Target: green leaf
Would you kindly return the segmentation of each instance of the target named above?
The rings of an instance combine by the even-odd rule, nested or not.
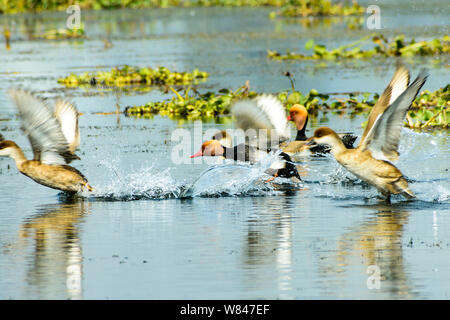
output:
[[[310,50],[314,47],[315,43],[313,39],[311,39],[305,43],[305,48],[306,50]]]

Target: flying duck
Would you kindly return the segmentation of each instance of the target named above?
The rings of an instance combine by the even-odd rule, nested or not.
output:
[[[0,156],[9,156],[14,160],[19,171],[41,185],[69,193],[75,193],[85,190],[93,190],[82,173],[67,164],[76,159],[80,159],[75,153],[80,141],[80,137],[78,125],[78,112],[74,105],[64,100],[57,100],[52,111],[45,100],[39,98],[27,91],[20,89],[10,89],[9,94],[19,112],[22,124],[22,129],[27,136],[31,144],[34,156],[33,160],[27,160],[22,150],[14,141],[0,139]]]
[[[325,127],[317,128],[309,144],[321,144],[329,146],[334,157],[341,165],[360,179],[376,187],[389,203],[391,194],[400,194],[408,198],[415,198],[413,192],[409,189],[407,181],[399,169],[390,162],[397,160],[399,156],[398,149],[404,119],[408,110],[419,91],[425,83],[428,76],[426,70],[422,70],[415,80],[409,85],[410,73],[404,65],[399,64],[393,77],[369,115],[367,127],[365,129],[358,147],[354,149],[348,149],[343,143],[341,139],[332,129]]]

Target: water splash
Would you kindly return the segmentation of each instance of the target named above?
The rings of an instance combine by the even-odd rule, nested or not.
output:
[[[242,164],[226,164],[216,165],[204,171],[181,196],[186,197],[192,197],[201,196],[205,197],[226,196],[261,195],[271,194],[274,190],[271,184],[263,182],[269,178],[264,172],[261,172],[260,168]]]
[[[270,166],[275,161],[279,160],[278,153],[271,153],[257,163],[251,165],[247,163],[225,160],[221,163],[213,166],[203,172],[181,196],[201,196],[205,197],[224,196],[251,196],[274,195],[277,191],[282,189],[287,186],[298,188],[299,184],[289,179],[281,178],[275,178],[271,184],[266,182],[271,176],[265,173]]]
[[[399,150],[401,159],[393,164],[402,171],[409,183],[411,189],[419,202],[448,204],[450,200],[449,177],[449,172],[447,156],[449,149],[449,137],[444,134],[432,135],[432,134],[404,129],[402,133],[402,139]],[[375,188],[362,181],[342,167],[330,154],[326,154],[321,160],[311,164],[309,171],[313,181],[304,181],[308,184],[312,184],[311,188],[316,196],[342,200],[357,199],[368,199],[377,201],[379,194]],[[392,202],[402,202],[406,201],[401,195],[392,197]],[[330,169],[324,170],[324,166]]]
[[[270,176],[264,172],[276,158],[278,159],[276,154],[272,154],[254,165],[226,160],[207,169],[201,173],[197,179],[189,183],[177,181],[171,176],[171,167],[161,171],[155,170],[153,166],[130,173],[123,174],[119,169],[119,165],[114,161],[101,161],[100,164],[106,168],[109,173],[108,182],[94,188],[93,192],[84,192],[79,195],[83,197],[96,200],[123,201],[146,199],[158,200],[165,199],[197,197],[249,196],[273,195],[284,187],[294,185],[297,189],[299,185],[289,179],[275,178],[273,183],[265,183]]]
[[[152,167],[141,169],[136,172],[126,174],[122,174],[118,169],[117,164],[113,161],[108,162],[104,161],[100,163],[110,172],[110,181],[104,185],[96,186],[92,193],[82,192],[82,196],[93,199],[112,200],[127,201],[143,199],[162,199],[177,198],[183,190],[183,185],[174,180],[170,173],[170,168],[161,171],[157,171]]]

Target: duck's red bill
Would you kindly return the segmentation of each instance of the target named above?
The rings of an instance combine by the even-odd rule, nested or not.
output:
[[[203,154],[201,150],[199,151],[193,155],[190,156],[190,158],[195,158],[196,157],[203,156]]]
[[[287,117],[287,121],[292,121],[292,119],[290,115],[288,116]]]

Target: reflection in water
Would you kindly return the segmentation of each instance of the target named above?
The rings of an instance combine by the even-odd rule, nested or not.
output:
[[[82,250],[79,235],[79,225],[83,220],[83,216],[89,213],[89,203],[79,199],[71,199],[61,203],[41,206],[37,209],[39,213],[29,218],[22,224],[20,235],[23,240],[34,240],[34,249],[27,274],[28,293],[39,299],[49,299],[65,297],[69,299],[82,299]]]
[[[367,286],[366,280],[372,273],[366,273],[368,266],[378,266],[380,270],[381,274],[380,290],[366,288],[368,293],[381,294],[388,299],[397,298],[408,299],[415,298],[415,294],[406,273],[405,268],[403,255],[402,242],[404,228],[408,221],[409,213],[405,210],[385,205],[375,205],[376,212],[367,220],[353,228],[348,232],[343,234],[338,241],[335,256],[331,259],[322,258],[326,263],[321,265],[320,272],[325,278],[338,275],[339,280],[336,283],[338,287],[345,287],[343,280],[347,273],[354,274],[355,267],[361,266],[363,270],[363,283],[356,284],[359,288]]]
[[[248,218],[248,228],[246,240],[244,263],[250,268],[249,284],[252,289],[262,289],[257,286],[266,285],[270,280],[274,280],[276,284],[276,288],[279,293],[278,298],[285,299],[293,299],[290,293],[293,289],[292,262],[292,220],[291,211],[287,208],[296,205],[290,202],[294,197],[289,197],[297,192],[293,190],[287,191],[285,201],[279,201],[279,199],[270,199],[275,203],[267,208],[263,208],[270,214],[263,216],[258,212]],[[268,275],[260,272],[259,265],[264,266],[274,266],[275,270],[270,275],[276,275],[276,278],[267,278]],[[254,208],[258,207],[257,198],[254,198]]]

